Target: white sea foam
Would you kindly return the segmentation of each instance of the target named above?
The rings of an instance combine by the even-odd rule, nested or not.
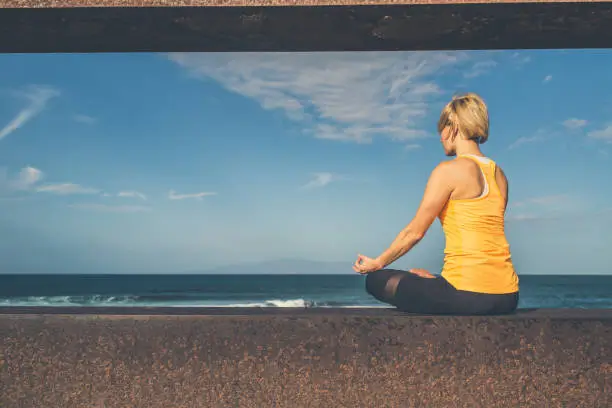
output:
[[[267,300],[263,302],[243,303],[232,304],[224,305],[219,305],[222,307],[283,307],[304,308],[309,307],[313,307],[315,303],[307,301],[303,299],[291,299],[289,300]]]
[[[138,305],[135,301],[136,297],[130,296],[114,296],[92,295],[90,296],[36,296],[12,298],[0,298],[0,306],[105,306],[122,305],[120,306]]]
[[[134,307],[192,307],[265,308],[370,308],[389,307],[386,305],[359,305],[319,302],[312,301],[300,298],[294,299],[273,299],[261,301],[234,303],[230,301],[223,303],[191,299],[172,301],[146,302],[138,301],[138,296],[113,296],[92,295],[88,296],[37,296],[17,298],[0,298],[0,306],[9,307],[52,306],[64,306],[81,307],[85,306],[106,307],[111,306]]]

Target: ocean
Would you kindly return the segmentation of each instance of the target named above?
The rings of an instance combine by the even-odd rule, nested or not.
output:
[[[390,307],[369,296],[364,289],[364,276],[354,275],[111,275],[0,275],[0,306],[117,306],[246,307]],[[612,276],[568,276],[520,275],[520,308],[612,308]]]

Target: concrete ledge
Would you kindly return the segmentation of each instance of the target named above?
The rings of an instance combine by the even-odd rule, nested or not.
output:
[[[476,3],[553,3],[576,2],[605,2],[605,0],[0,0],[0,7],[19,8],[49,8],[92,7],[164,7],[187,6],[218,6],[225,7],[248,6],[310,6],[333,5],[385,5],[408,4],[453,4]]]
[[[0,404],[3,408],[22,407],[242,407],[414,407],[514,407],[573,406],[604,407],[612,405],[612,310],[521,310],[514,315],[489,317],[444,317],[407,315],[388,309],[211,309],[179,308],[99,309],[37,308],[4,308],[0,310]]]

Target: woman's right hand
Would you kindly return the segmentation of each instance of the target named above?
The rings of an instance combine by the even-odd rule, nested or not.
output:
[[[361,274],[364,274],[376,271],[381,269],[385,267],[377,259],[373,259],[363,255],[358,254],[358,258],[353,265],[353,270]]]

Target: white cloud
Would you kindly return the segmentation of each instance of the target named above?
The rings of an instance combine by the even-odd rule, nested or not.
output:
[[[531,62],[531,57],[518,52],[514,52],[511,56],[511,58],[515,65],[519,68],[520,68],[530,62]]]
[[[151,211],[150,207],[131,205],[112,205],[88,203],[82,204],[73,204],[69,207],[82,210],[96,211],[103,212],[128,213],[140,212]]]
[[[489,72],[493,67],[497,66],[497,62],[492,60],[487,60],[483,61],[479,61],[473,64],[473,65],[469,70],[464,73],[464,78],[474,78],[480,76]]]
[[[528,198],[521,201],[511,202],[509,206],[508,220],[519,221],[541,220],[553,217],[557,217],[579,209],[584,207],[584,202],[580,198],[566,194],[552,194]]]
[[[168,198],[172,200],[194,199],[200,200],[204,197],[217,195],[217,193],[215,192],[203,192],[184,194],[176,194],[175,190],[170,190],[169,193]]]
[[[570,118],[558,124],[550,127],[538,129],[533,135],[520,137],[513,142],[508,147],[509,150],[528,144],[540,142],[560,137],[566,134],[567,130],[577,130],[584,127],[589,123],[585,119]],[[566,129],[562,131],[562,127]],[[612,134],[612,126],[610,131]]]
[[[59,95],[59,91],[51,87],[31,85],[23,90],[16,93],[16,95],[25,99],[28,101],[28,105],[24,108],[6,125],[0,131],[0,140],[4,138],[22,126],[41,112],[46,106],[49,100]]]
[[[578,129],[584,127],[588,122],[583,119],[571,118],[566,120],[562,123],[564,127],[568,128],[569,129]]]
[[[555,204],[562,202],[566,202],[571,198],[566,194],[557,194],[555,195],[549,195],[534,197],[515,203],[514,206],[523,206],[528,204],[545,205],[543,206]]]
[[[511,221],[527,221],[540,219],[542,217],[530,214],[518,214],[516,215],[508,215],[506,218]]]
[[[324,187],[331,183],[342,179],[342,176],[327,172],[318,172],[312,174],[312,179],[307,183],[300,188],[305,189],[319,188]]]
[[[431,103],[445,102],[443,92],[434,80],[433,75],[451,67],[468,62],[472,68],[476,65],[461,52],[344,52],[340,53],[170,53],[169,58],[186,69],[196,78],[213,79],[230,91],[254,100],[267,110],[278,110],[300,125],[305,132],[317,138],[362,143],[369,143],[376,137],[387,137],[396,141],[407,141],[427,136],[427,132],[423,131],[421,122],[429,112]]]
[[[564,133],[559,131],[557,127],[553,127],[551,128],[541,128],[534,132],[534,134],[530,136],[524,136],[520,137],[508,146],[508,149],[511,150],[523,145],[545,141],[555,137],[558,137]]]
[[[82,185],[71,183],[60,183],[56,184],[50,184],[38,187],[36,190],[38,192],[46,192],[60,195],[83,194],[96,194],[100,192],[98,189],[81,186]]]
[[[404,146],[404,149],[410,151],[420,149],[422,146],[418,144],[408,144]]]
[[[28,166],[21,169],[15,178],[7,175],[6,169],[0,170],[0,190],[6,188],[10,191],[19,191],[41,193],[50,193],[60,195],[83,194],[97,194],[102,192],[98,189],[87,187],[72,183],[52,183],[41,185],[40,182],[45,176],[41,170],[31,166]]]
[[[93,124],[97,122],[97,119],[88,115],[78,114],[73,116],[73,119],[77,122],[85,124]]]
[[[551,81],[553,77],[551,76],[553,75],[548,75],[543,79],[543,83],[547,83]]]
[[[16,179],[11,182],[11,187],[18,190],[27,190],[31,188],[35,184],[43,178],[43,173],[39,169],[29,166],[22,169],[18,175]]]
[[[21,169],[17,175],[10,175],[6,168],[0,168],[0,192],[5,193],[12,193],[16,191],[25,191],[32,190],[35,184],[41,180],[44,177],[43,172],[36,168],[28,166]]]
[[[135,191],[122,191],[117,194],[118,197],[133,198],[138,198],[144,200],[148,199],[147,198],[145,194]]]
[[[567,208],[566,211],[555,211],[547,210],[547,212],[541,212],[537,214],[530,213],[510,214],[506,217],[508,220],[517,221],[535,222],[538,221],[548,221],[565,223],[570,222],[579,222],[582,220],[589,220],[606,218],[612,215],[612,210],[609,208],[605,208],[586,211],[584,207],[574,207],[573,209]]]
[[[508,149],[514,149],[520,146],[531,143],[538,142],[544,140],[544,137],[541,135],[533,135],[535,136],[525,137],[520,137],[515,141],[511,144],[509,145]]]
[[[15,202],[22,201],[26,198],[22,196],[16,197],[4,197],[0,196],[0,203],[10,203]]]
[[[587,134],[587,136],[591,138],[596,139],[602,140],[608,143],[612,143],[612,124],[611,124],[599,130],[592,131]]]
[[[550,194],[527,198],[516,202],[509,202],[509,215],[511,219],[517,220],[521,219],[525,220],[530,219],[541,219],[553,216],[560,216],[563,214],[568,214],[574,212],[584,211],[588,204],[583,197],[567,194]],[[515,214],[518,210],[520,212]]]

